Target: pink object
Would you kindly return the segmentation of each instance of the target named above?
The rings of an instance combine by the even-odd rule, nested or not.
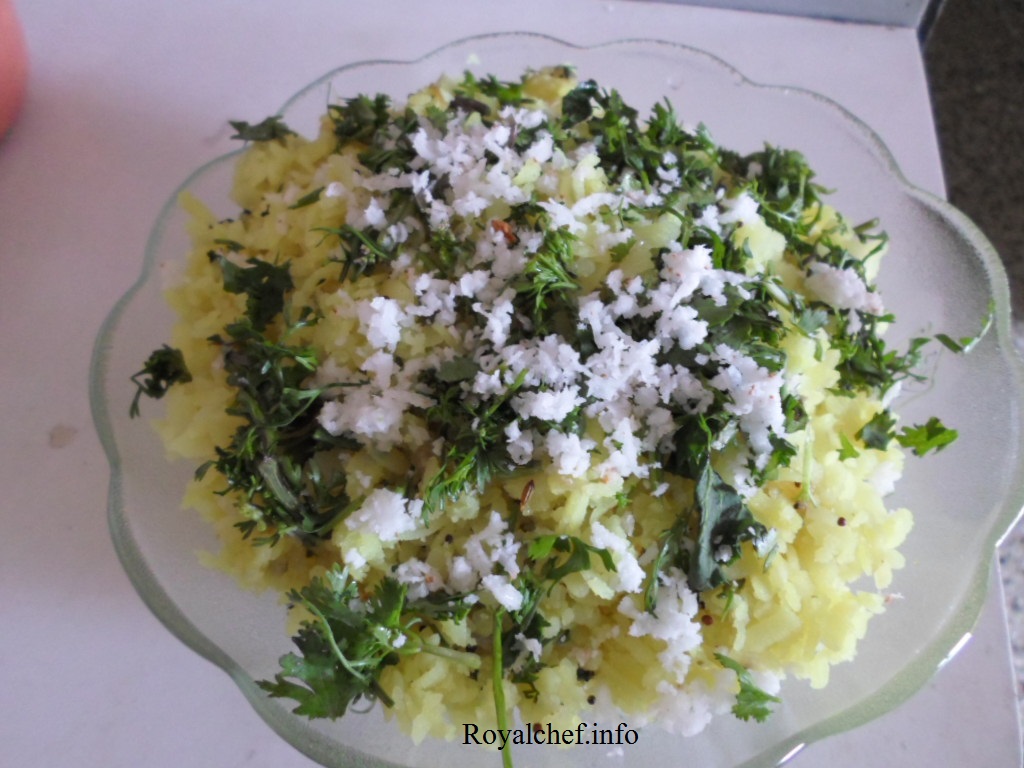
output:
[[[14,10],[11,0],[0,0],[0,139],[4,136],[14,121],[24,101],[28,71],[28,56],[22,29]]]

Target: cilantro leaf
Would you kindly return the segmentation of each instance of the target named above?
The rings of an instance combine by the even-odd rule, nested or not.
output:
[[[529,557],[536,561],[547,558],[541,573],[544,580],[556,583],[569,574],[582,571],[591,568],[591,555],[597,555],[607,570],[615,572],[615,565],[607,549],[595,547],[576,537],[565,535],[546,535],[539,537],[532,542],[529,549]],[[564,558],[549,558],[552,552],[564,554]]]
[[[860,440],[869,448],[884,450],[888,447],[889,443],[895,436],[894,429],[897,419],[887,410],[881,410],[856,433],[856,437]]]
[[[563,126],[569,127],[588,120],[594,113],[592,99],[599,95],[598,87],[595,81],[588,80],[579,84],[562,98],[562,110]]]
[[[395,628],[393,620],[391,625],[377,625],[379,615],[394,616],[400,613],[405,594],[404,586],[396,590],[381,586],[375,591],[376,609],[368,612],[359,597],[357,583],[349,578],[347,571],[334,570],[325,579],[317,578],[300,591],[291,591],[290,599],[306,608],[314,618],[303,623],[293,640],[301,655],[290,653],[280,659],[281,670],[272,681],[259,681],[258,685],[273,697],[291,698],[299,703],[293,712],[312,718],[335,718],[343,716],[349,707],[363,698],[378,699],[390,706],[391,701],[377,683],[382,668],[397,662],[392,634],[387,631]]]
[[[930,451],[939,451],[956,440],[958,436],[958,432],[945,426],[937,417],[931,417],[925,424],[906,427],[895,437],[901,446],[912,449],[913,453],[918,456],[924,456]]]
[[[454,383],[471,379],[475,376],[480,369],[479,363],[469,356],[460,356],[444,362],[438,369],[437,376],[440,381],[447,383]]]
[[[362,692],[361,687],[348,680],[339,680],[335,672],[336,661],[324,636],[312,628],[302,628],[293,639],[301,654],[288,653],[279,660],[281,671],[273,681],[258,681],[258,685],[273,697],[294,699],[297,703],[294,713],[313,718],[336,718],[344,714],[351,702],[358,699]]]
[[[841,446],[838,455],[840,460],[844,460],[857,457],[861,454],[846,435],[841,433],[840,436],[840,442]]]
[[[794,316],[794,323],[798,329],[808,336],[812,335],[818,330],[826,325],[829,318],[829,314],[827,310],[820,308],[804,308]]]
[[[293,603],[303,606],[314,618],[303,622],[293,641],[301,655],[290,653],[280,658],[281,669],[272,680],[260,680],[257,684],[272,697],[294,699],[298,704],[293,712],[312,718],[339,718],[360,699],[378,700],[388,707],[394,703],[379,684],[379,676],[386,667],[396,664],[402,655],[427,652],[477,668],[480,663],[478,655],[422,641],[415,629],[420,620],[417,616],[408,617],[407,586],[390,577],[380,581],[366,600],[361,599],[357,582],[351,579],[346,569],[336,566],[323,577],[314,578],[304,589],[288,593]]]
[[[740,687],[732,712],[737,718],[748,721],[752,718],[758,722],[764,722],[772,713],[771,703],[781,703],[781,699],[767,693],[755,685],[749,671],[740,663],[720,653],[715,653],[715,657],[724,667],[736,672]]]
[[[249,267],[241,267],[215,251],[210,251],[207,256],[221,268],[225,292],[246,295],[246,314],[255,330],[261,331],[283,310],[285,302],[285,294],[294,287],[287,265],[276,265],[254,258],[248,258]]]
[[[189,382],[193,378],[185,363],[182,351],[165,345],[150,354],[141,370],[132,375],[131,380],[136,384],[137,389],[129,410],[130,417],[134,418],[140,414],[139,403],[142,395],[155,399],[160,399],[174,383]]]
[[[239,140],[257,142],[265,142],[275,140],[281,140],[290,135],[295,135],[295,132],[284,123],[279,115],[275,115],[266,118],[259,123],[253,124],[243,121],[229,121],[230,125],[237,132],[230,138]]]

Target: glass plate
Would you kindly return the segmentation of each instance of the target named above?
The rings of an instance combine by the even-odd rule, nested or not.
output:
[[[928,365],[934,383],[904,394],[899,410],[907,423],[938,415],[961,434],[951,448],[924,460],[911,459],[891,504],[911,507],[917,523],[903,549],[908,565],[897,573],[893,588],[904,597],[872,621],[854,662],[834,668],[829,686],[819,692],[796,680],[783,685],[784,705],[763,725],[720,717],[699,736],[683,740],[651,728],[616,758],[606,746],[516,748],[519,766],[663,765],[683,754],[687,765],[728,767],[780,765],[807,743],[852,728],[888,712],[923,686],[970,632],[984,600],[995,548],[1024,505],[1020,413],[1022,370],[1011,341],[1008,286],[1000,261],[979,231],[952,206],[907,184],[878,136],[837,104],[807,91],[758,85],[708,53],[670,43],[638,40],[581,48],[541,35],[505,34],[459,40],[414,61],[371,61],[344,66],[304,88],[280,110],[289,126],[312,136],[328,99],[382,91],[400,99],[444,73],[474,72],[515,79],[526,67],[568,63],[642,109],[667,96],[685,121],[706,124],[718,144],[747,153],[767,143],[802,150],[823,185],[838,191],[829,199],[855,223],[879,217],[892,242],[879,282],[888,308],[898,316],[886,339],[900,347],[913,336],[943,331],[954,338],[976,333],[991,301],[997,310],[993,329],[969,356],[955,355],[932,345]],[[328,766],[500,765],[498,752],[432,740],[416,746],[375,710],[338,720],[311,722],[291,714],[289,701],[268,700],[252,681],[273,676],[279,656],[291,649],[277,596],[243,593],[229,577],[198,565],[196,552],[218,548],[212,532],[196,514],[181,510],[181,494],[193,466],[168,463],[158,437],[143,423],[127,419],[134,388],[129,379],[151,351],[166,341],[174,318],[161,297],[162,275],[189,250],[185,217],[176,204],[177,193],[186,188],[226,217],[238,212],[228,199],[234,155],[227,155],[197,169],[169,199],[151,233],[140,278],[112,310],[96,342],[90,375],[93,415],[111,466],[109,521],[118,554],[143,600],[177,637],[230,674],[266,722],[308,756]],[[159,413],[158,403],[145,403],[147,417]]]

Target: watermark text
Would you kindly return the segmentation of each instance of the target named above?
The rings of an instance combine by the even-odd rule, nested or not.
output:
[[[596,723],[581,722],[573,729],[557,728],[551,723],[544,724],[536,723],[531,726],[505,729],[497,728],[483,729],[472,723],[464,723],[463,745],[474,745],[496,746],[500,751],[511,745],[553,745],[557,746],[576,745],[618,746],[636,744],[639,738],[638,732],[624,723],[619,723],[613,728],[602,728]]]

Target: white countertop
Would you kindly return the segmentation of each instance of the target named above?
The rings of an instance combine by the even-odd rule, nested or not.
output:
[[[150,615],[124,575],[109,540],[105,519],[108,468],[90,419],[86,385],[92,341],[107,312],[138,275],[148,230],[168,195],[189,171],[229,148],[226,120],[268,115],[301,85],[339,64],[358,59],[414,57],[456,37],[486,32],[530,29],[584,45],[624,37],[655,37],[700,47],[719,55],[755,81],[804,86],[833,97],[883,136],[911,182],[941,193],[941,173],[924,74],[914,31],[640,2],[582,0],[498,2],[443,0],[427,5],[410,0],[371,4],[325,0],[145,3],[134,0],[15,0],[28,37],[32,68],[27,108],[0,148],[0,354],[5,409],[0,484],[6,533],[0,540],[0,720],[5,765],[45,768],[304,767],[313,764],[274,734],[255,714],[227,676],[183,646]],[[791,763],[795,766],[877,766],[966,765],[1000,768],[1022,764],[1004,614],[997,587],[970,642],[924,690],[890,714],[854,732],[809,746]]]

